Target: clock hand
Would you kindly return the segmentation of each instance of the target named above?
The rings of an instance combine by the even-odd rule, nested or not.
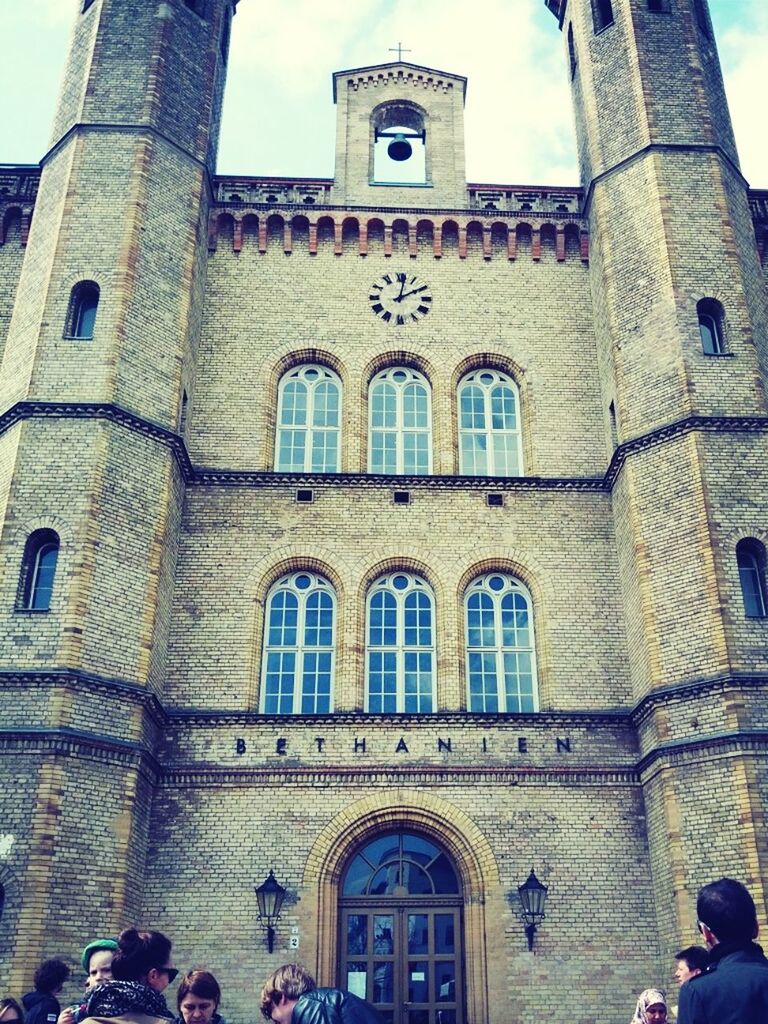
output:
[[[411,291],[403,293],[398,297],[397,301],[401,301],[405,298],[409,296],[423,291],[427,289],[429,285],[425,285],[418,288],[412,289]]]

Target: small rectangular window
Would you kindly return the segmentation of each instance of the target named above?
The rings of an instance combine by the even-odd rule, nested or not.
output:
[[[486,496],[487,505],[490,507],[504,507],[504,496],[500,493],[488,493]]]
[[[411,500],[410,491],[393,491],[393,500],[394,504],[409,505]]]
[[[614,23],[614,18],[611,0],[592,0],[594,28],[596,34]]]
[[[297,489],[296,494],[296,503],[312,503],[314,499],[313,489]]]

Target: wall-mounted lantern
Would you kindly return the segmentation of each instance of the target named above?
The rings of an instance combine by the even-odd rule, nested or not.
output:
[[[524,884],[518,887],[518,892],[523,911],[529,952],[533,950],[534,938],[537,928],[545,916],[544,908],[549,888],[538,881],[532,868],[527,880]]]
[[[270,869],[269,874],[263,883],[255,888],[258,904],[259,919],[267,933],[267,944],[269,953],[273,952],[275,933],[274,925],[279,918],[281,909],[287,890],[281,886],[275,878],[274,873]]]

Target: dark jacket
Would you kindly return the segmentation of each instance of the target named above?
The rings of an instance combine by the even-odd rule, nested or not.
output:
[[[693,978],[681,987],[678,1011],[678,1024],[761,1024],[768,1021],[768,961],[759,945],[751,942],[747,944],[720,943],[711,950],[710,963],[705,973]]]
[[[25,1021],[29,1024],[54,1024],[60,1012],[60,1005],[57,999],[49,993],[33,991],[23,996],[22,1000],[25,1011]]]
[[[383,1024],[382,1018],[374,1007],[353,994],[332,988],[318,988],[301,996],[293,1009],[292,1024]]]

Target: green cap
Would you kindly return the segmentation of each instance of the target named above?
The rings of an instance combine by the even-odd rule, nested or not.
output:
[[[98,939],[93,941],[86,946],[83,951],[81,960],[83,968],[87,973],[89,970],[89,965],[91,957],[96,951],[109,951],[116,952],[119,948],[117,942],[112,939],[107,938],[105,939]]]

